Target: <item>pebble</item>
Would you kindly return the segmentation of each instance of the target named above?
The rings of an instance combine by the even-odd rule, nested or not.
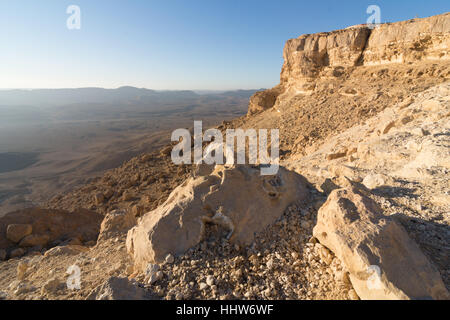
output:
[[[174,258],[172,254],[168,254],[165,259],[166,263],[171,264],[173,263],[175,259]]]
[[[25,278],[25,274],[28,268],[29,267],[27,262],[25,261],[21,261],[18,263],[17,270],[17,278],[20,280],[24,280]]]
[[[28,293],[35,290],[35,288],[31,286],[31,285],[26,282],[20,282],[17,286],[15,292],[14,290],[14,295],[19,295],[23,294]]]
[[[267,263],[266,262],[266,267],[270,270],[273,268],[274,264],[274,263],[273,259],[269,259]]]
[[[177,292],[175,296],[175,299],[178,300],[183,300],[183,294],[179,292]]]
[[[153,284],[158,281],[162,279],[163,277],[163,273],[162,271],[158,271],[149,277],[148,284]]]
[[[310,227],[310,223],[308,221],[304,220],[301,222],[301,227],[304,229],[308,229]]]
[[[208,275],[206,278],[206,284],[210,286],[214,285],[215,280],[213,276],[212,275]]]
[[[61,282],[55,278],[48,280],[41,289],[41,294],[43,295],[46,293],[56,293],[60,286],[61,286]]]

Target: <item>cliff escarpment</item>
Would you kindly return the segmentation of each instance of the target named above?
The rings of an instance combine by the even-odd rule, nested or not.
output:
[[[307,34],[287,41],[283,52],[284,62],[281,73],[279,85],[272,89],[257,93],[250,99],[248,115],[252,115],[280,104],[290,98],[299,94],[309,95],[316,91],[322,81],[338,78],[358,67],[365,66],[381,66],[391,64],[397,64],[412,65],[418,63],[442,61],[448,61],[450,50],[450,13],[442,15],[394,23],[383,24],[373,29],[365,25],[359,25],[336,31],[313,34]]]

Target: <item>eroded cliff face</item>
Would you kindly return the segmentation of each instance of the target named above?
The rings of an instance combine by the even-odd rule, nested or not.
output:
[[[384,24],[372,31],[367,41],[367,45],[363,53],[363,61],[364,65],[377,65],[391,63],[412,63],[425,60],[434,60],[449,59],[450,47],[450,13],[449,13],[428,18],[411,20],[390,24]]]
[[[321,81],[339,77],[353,68],[364,66],[376,66],[388,64],[412,64],[425,61],[435,61],[450,60],[450,13],[422,19],[415,19],[396,23],[384,24],[372,30],[364,25],[350,27],[346,29],[330,32],[303,35],[298,38],[288,40],[285,46],[283,54],[284,60],[280,78],[280,84],[274,88],[261,92],[256,93],[251,99],[249,105],[249,115],[255,114],[279,104],[291,97],[301,94],[308,95],[312,94]]]

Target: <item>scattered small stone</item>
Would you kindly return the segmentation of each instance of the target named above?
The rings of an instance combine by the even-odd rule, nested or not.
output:
[[[308,221],[304,220],[301,222],[301,227],[304,229],[308,229],[310,227],[310,223]]]
[[[175,296],[175,299],[178,300],[183,300],[183,294],[181,292],[177,292]]]
[[[174,263],[174,259],[175,260],[172,254],[168,254],[165,259],[166,263],[170,264]]]
[[[164,275],[162,271],[158,271],[150,280],[151,285],[152,284],[162,279]]]
[[[208,275],[206,278],[206,281],[207,285],[211,286],[214,285],[215,280],[213,276],[212,275]]]
[[[330,161],[333,160],[345,157],[347,153],[347,151],[344,152],[332,153],[326,155],[326,160]]]
[[[94,200],[97,205],[100,205],[104,203],[105,199],[105,197],[103,193],[98,193],[94,196]]]
[[[392,121],[387,124],[385,126],[382,132],[383,134],[387,134],[392,128],[394,128],[396,123],[394,122],[396,121]]]
[[[17,270],[17,278],[20,280],[24,280],[25,278],[25,274],[29,266],[27,262],[25,261],[21,261],[18,263]]]
[[[32,286],[27,282],[20,282],[16,287],[15,292],[14,290],[14,295],[19,295],[28,293],[34,291],[36,288]]]
[[[61,285],[61,283],[58,279],[54,278],[48,280],[41,289],[41,293],[42,295],[49,294],[55,294],[58,290]]]

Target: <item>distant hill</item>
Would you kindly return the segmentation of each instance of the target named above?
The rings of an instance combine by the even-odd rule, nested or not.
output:
[[[93,88],[59,89],[36,89],[28,90],[24,89],[0,90],[0,105],[15,106],[26,105],[30,106],[49,107],[83,103],[93,103],[112,104],[125,103],[129,104],[146,103],[174,103],[181,102],[186,99],[198,99],[201,95],[193,91],[186,90],[172,91],[159,91],[148,89],[125,86],[115,89]],[[248,98],[257,90],[239,90],[219,93],[214,92],[205,94],[211,96],[229,96],[243,98]]]

